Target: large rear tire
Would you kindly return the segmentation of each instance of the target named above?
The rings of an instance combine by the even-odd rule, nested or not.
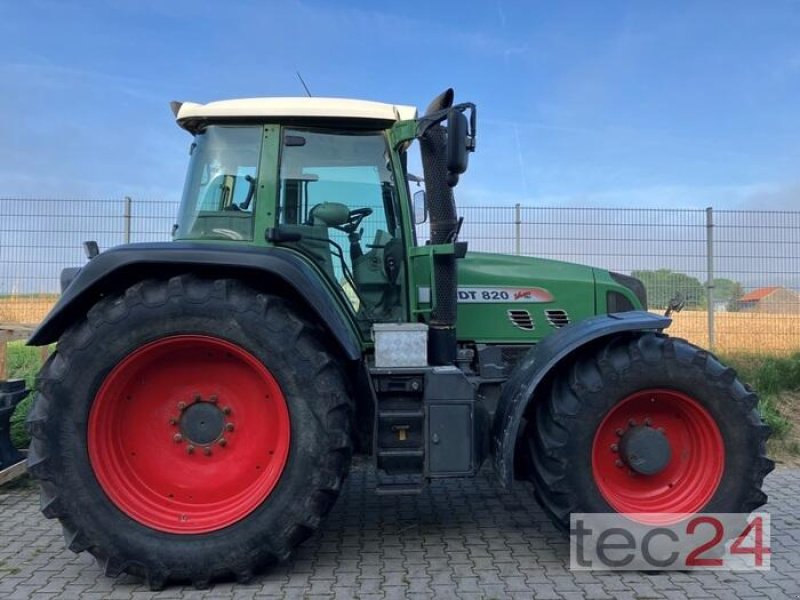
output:
[[[570,513],[685,513],[704,512],[749,513],[767,501],[761,484],[775,464],[765,456],[765,443],[769,433],[756,408],[757,397],[738,380],[733,369],[724,367],[713,355],[682,340],[656,334],[618,337],[578,357],[553,377],[546,394],[529,417],[523,440],[527,450],[527,472],[540,503],[559,528],[568,529]],[[635,520],[654,523],[676,522],[679,517],[640,517]],[[650,454],[646,463],[630,449],[637,444]]]
[[[207,280],[185,275],[165,281],[144,281],[98,302],[83,320],[67,330],[37,379],[36,400],[28,421],[33,440],[28,460],[29,470],[40,482],[43,514],[61,521],[68,547],[75,552],[90,551],[111,577],[124,571],[145,578],[154,590],[171,581],[189,581],[200,588],[221,577],[245,581],[269,563],[283,559],[317,528],[337,497],[351,460],[351,402],[340,367],[318,331],[283,299],[257,292],[235,280]]]

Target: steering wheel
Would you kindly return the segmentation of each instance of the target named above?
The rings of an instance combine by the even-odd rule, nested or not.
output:
[[[354,233],[359,227],[364,218],[370,216],[373,212],[372,208],[365,207],[363,208],[358,208],[350,211],[347,222],[340,225],[332,226],[336,229],[342,231],[348,235]]]

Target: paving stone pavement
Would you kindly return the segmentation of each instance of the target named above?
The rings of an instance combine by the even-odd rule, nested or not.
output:
[[[533,598],[557,600],[598,599],[699,599],[800,598],[800,469],[778,468],[765,482],[771,500],[765,509],[772,513],[772,570],[764,572],[677,572],[650,574],[634,572],[572,572],[568,569],[569,545],[538,508],[527,484],[519,485],[513,492],[500,491],[488,471],[471,480],[453,480],[434,483],[418,497],[387,497],[374,494],[375,472],[363,461],[354,466],[339,501],[320,531],[300,547],[292,560],[273,569],[248,585],[218,584],[205,591],[176,585],[155,594],[133,577],[105,578],[88,554],[75,555],[65,549],[58,524],[40,515],[36,487],[26,479],[0,489],[0,598],[16,599],[39,598],[123,599],[298,598],[322,599]]]

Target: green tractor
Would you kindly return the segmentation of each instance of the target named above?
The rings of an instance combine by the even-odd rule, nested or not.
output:
[[[125,572],[142,577],[155,589],[171,581],[190,581],[200,588],[219,578],[246,581],[268,564],[282,560],[315,531],[338,498],[354,452],[373,456],[382,494],[416,494],[432,479],[474,476],[488,461],[502,487],[529,480],[539,502],[558,527],[567,529],[572,511],[647,514],[711,512],[750,512],[767,501],[760,486],[774,464],[764,455],[768,431],[756,410],[757,396],[709,352],[663,334],[671,319],[647,312],[645,289],[634,277],[552,260],[474,252],[462,241],[453,190],[477,141],[475,105],[453,103],[453,90],[446,90],[419,117],[413,107],[352,100],[313,98],[271,98],[172,104],[178,124],[192,135],[190,165],[172,242],[122,245],[90,256],[84,267],[63,271],[61,299],[31,337],[30,345],[59,344],[37,377],[35,403],[27,422],[33,439],[28,458],[29,472],[40,481],[43,514],[60,520],[69,549],[93,553],[110,577]],[[419,147],[423,178],[408,173],[408,152]],[[427,221],[431,239],[418,239],[415,224]],[[425,196],[413,194],[409,181],[424,182]]]

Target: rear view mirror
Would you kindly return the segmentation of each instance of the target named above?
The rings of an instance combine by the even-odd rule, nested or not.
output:
[[[418,225],[426,222],[428,214],[427,210],[426,195],[424,190],[415,191],[413,198],[413,209],[415,224]]]
[[[450,109],[447,120],[447,168],[450,175],[448,183],[453,186],[458,182],[458,176],[467,170],[468,162],[468,121],[466,116],[461,111]]]

